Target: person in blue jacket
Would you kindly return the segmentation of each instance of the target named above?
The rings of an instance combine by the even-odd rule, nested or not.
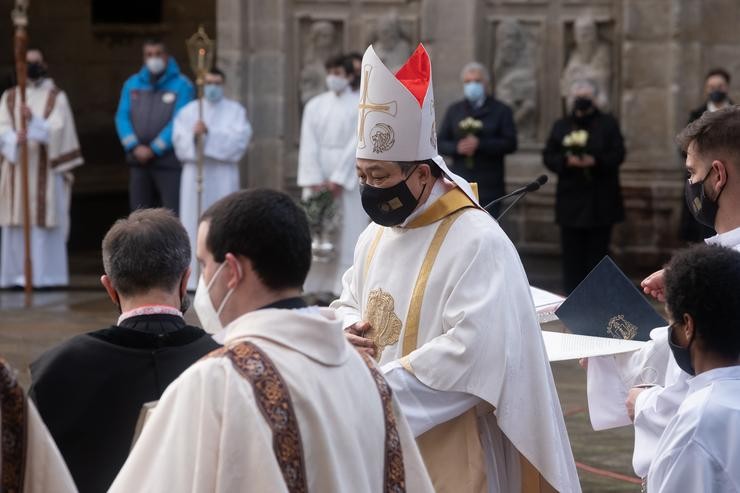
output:
[[[124,83],[115,119],[116,129],[130,167],[129,198],[131,210],[154,207],[166,207],[178,214],[181,166],[173,150],[172,135],[174,118],[178,111],[195,97],[194,86],[188,78],[182,74],[174,58],[169,56],[163,42],[149,39],[143,46],[144,66]]]

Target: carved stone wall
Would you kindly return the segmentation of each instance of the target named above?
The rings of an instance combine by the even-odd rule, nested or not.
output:
[[[730,96],[740,101],[740,32],[735,25],[740,15],[738,0],[362,0],[162,0],[163,21],[155,25],[97,26],[91,20],[90,1],[74,0],[59,2],[40,0],[32,2],[31,39],[46,50],[54,77],[70,95],[89,166],[79,172],[73,211],[85,195],[118,193],[116,200],[125,200],[127,175],[112,122],[121,82],[140,65],[140,41],[149,36],[163,36],[182,65],[186,59],[182,41],[202,23],[217,40],[219,64],[227,74],[227,93],[246,104],[254,129],[254,140],[242,166],[243,185],[295,189],[295,174],[303,88],[313,78],[314,85],[323,78],[319,59],[334,52],[363,51],[369,42],[391,39],[389,56],[397,58],[421,41],[432,55],[437,113],[441,119],[448,104],[463,97],[459,71],[467,61],[479,60],[493,70],[500,96],[514,106],[521,129],[519,153],[507,159],[507,182],[511,190],[544,172],[540,152],[552,122],[564,113],[561,77],[576,49],[575,20],[587,16],[594,20],[597,43],[608,60],[608,106],[619,119],[629,152],[621,174],[628,219],[616,229],[612,248],[621,259],[648,268],[657,265],[678,243],[676,235],[682,197],[683,170],[672,139],[686,121],[689,110],[700,104],[704,72],[715,66],[725,66],[733,76]],[[555,178],[519,204],[503,224],[523,252],[558,255],[560,238],[553,217]],[[0,79],[12,69],[11,27],[6,16],[0,38]],[[9,12],[13,0],[0,0],[0,12]]]

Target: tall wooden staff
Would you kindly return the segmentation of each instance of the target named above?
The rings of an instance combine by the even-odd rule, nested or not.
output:
[[[201,24],[198,29],[186,42],[186,47],[188,52],[191,68],[196,77],[196,82],[198,102],[198,115],[199,121],[203,121],[203,90],[205,83],[205,76],[210,71],[213,66],[213,53],[214,41],[210,39]],[[196,138],[196,154],[197,176],[196,180],[197,200],[197,218],[199,219],[202,213],[203,195],[204,139],[204,134],[198,134]],[[198,263],[196,277],[200,276],[200,267]]]
[[[29,0],[17,0],[11,15],[15,29],[14,50],[18,92],[20,96],[20,110],[21,115],[19,128],[22,134],[27,134],[27,122],[23,110],[26,105],[26,90],[27,70],[26,55],[28,43],[27,29]],[[33,290],[33,270],[31,252],[30,208],[28,147],[27,138],[20,143],[20,157],[24,247],[25,303],[27,307],[31,306]]]

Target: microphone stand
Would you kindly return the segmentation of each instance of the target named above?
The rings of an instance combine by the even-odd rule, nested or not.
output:
[[[519,193],[513,201],[500,213],[498,215],[495,219],[498,221],[514,206],[524,197],[528,194],[528,190],[523,190],[523,191]]]

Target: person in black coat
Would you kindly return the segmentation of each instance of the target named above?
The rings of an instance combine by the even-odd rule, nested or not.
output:
[[[730,80],[730,74],[724,69],[720,68],[716,68],[709,71],[705,78],[704,90],[705,102],[704,104],[690,112],[688,123],[691,123],[701,117],[704,112],[709,111],[714,111],[733,104],[728,95]],[[703,242],[701,241],[716,234],[714,230],[696,221],[689,210],[685,200],[682,200],[682,211],[680,223],[679,234],[679,238],[689,243]]]
[[[80,492],[87,493],[107,491],[126,459],[131,448],[136,424],[143,404],[158,400],[168,385],[193,363],[219,347],[212,337],[201,329],[186,324],[182,312],[187,309],[187,281],[189,276],[190,248],[187,232],[171,212],[163,209],[142,209],[115,223],[103,241],[103,261],[106,274],[100,279],[109,296],[122,312],[118,322],[111,327],[73,337],[41,355],[31,366],[32,385],[29,393],[56,443]]]
[[[517,132],[511,109],[506,105],[489,94],[488,89],[490,79],[484,66],[476,62],[471,62],[464,67],[461,74],[465,99],[454,103],[448,108],[438,133],[438,147],[440,154],[453,157],[452,171],[469,181],[477,184],[481,204],[484,205],[505,194],[504,156],[517,151]],[[474,134],[468,134],[460,128],[460,122],[469,117],[482,123],[482,128]]]
[[[619,180],[619,168],[625,158],[625,149],[619,125],[615,118],[599,110],[594,104],[597,87],[589,81],[575,81],[571,89],[571,114],[555,122],[543,153],[543,159],[546,167],[558,175],[555,212],[556,220],[561,230],[563,281],[565,292],[570,293],[608,252],[613,224],[624,220],[624,209]],[[570,142],[566,137],[578,137],[571,132],[584,130],[586,137],[582,147]]]

